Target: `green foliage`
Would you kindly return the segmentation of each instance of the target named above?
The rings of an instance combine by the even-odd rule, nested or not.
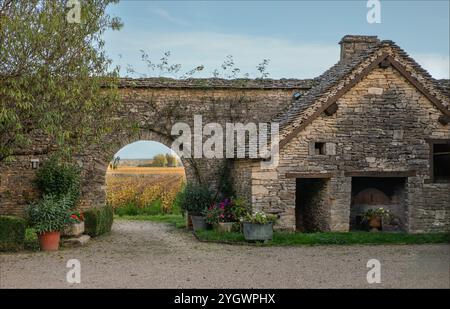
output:
[[[38,237],[36,232],[35,229],[31,228],[27,228],[25,232],[25,240],[24,245],[25,249],[26,249],[34,251],[38,251],[40,250],[40,246]]]
[[[104,207],[94,208],[90,209],[84,212],[85,221],[85,230],[87,234],[93,237],[101,235],[110,232],[112,227],[114,215],[112,207],[108,206],[102,206]]]
[[[163,154],[158,154],[154,156],[152,160],[152,166],[159,167],[163,167],[167,166],[167,159],[165,155]]]
[[[114,157],[114,158],[110,163],[110,165],[109,163],[111,169],[117,169],[118,166],[120,162],[120,157]]]
[[[188,183],[185,187],[183,191],[180,196],[180,205],[182,210],[187,211],[192,215],[202,215],[207,208],[213,204],[213,197],[210,190],[206,186],[202,185],[192,184],[194,183]]]
[[[391,214],[390,211],[381,207],[379,208],[371,208],[366,210],[363,216],[366,220],[369,220],[375,217],[384,218],[388,219],[391,218]]]
[[[207,224],[214,224],[220,222],[220,216],[223,215],[224,210],[219,208],[214,205],[210,207],[204,212],[205,219]]]
[[[176,167],[178,163],[177,157],[175,155],[171,155],[167,153],[165,156],[166,156],[167,167]]]
[[[158,200],[152,201],[150,204],[143,207],[140,207],[131,201],[129,202],[125,205],[121,207],[119,207],[114,210],[115,214],[119,216],[123,216],[128,215],[126,216],[147,215],[156,215],[163,214],[163,212],[161,206],[161,202],[158,198]]]
[[[0,251],[17,251],[23,248],[25,236],[26,222],[24,219],[18,217],[10,216],[0,216]]]
[[[291,246],[314,245],[365,245],[400,244],[415,244],[438,243],[450,243],[450,235],[447,233],[410,234],[406,233],[392,233],[382,232],[378,233],[362,232],[337,232],[315,233],[276,232],[274,232],[272,241],[259,245],[264,246]],[[212,230],[196,231],[197,237],[203,241],[220,242],[240,244],[247,244],[242,233],[233,232],[229,233],[220,233]]]
[[[268,215],[262,212],[257,212],[253,214],[248,213],[243,220],[254,224],[260,224],[275,223],[277,219],[277,217],[273,215]]]
[[[186,72],[181,76],[178,74],[182,68],[182,64],[171,64],[170,59],[171,55],[171,51],[166,51],[160,59],[159,58],[160,62],[156,63],[151,60],[149,54],[144,50],[140,50],[141,54],[141,59],[145,64],[148,71],[147,73],[142,73],[138,72],[134,69],[132,65],[127,64],[126,72],[136,75],[140,75],[141,78],[146,78],[151,76],[155,76],[162,77],[169,75],[173,77],[177,77],[181,79],[191,78],[195,73],[203,70],[205,66],[200,65]]]
[[[70,200],[71,204],[70,208],[75,207],[80,197],[80,185],[81,181],[80,170],[78,166],[64,162],[54,156],[53,156],[38,169],[36,181],[37,186],[43,195],[53,195],[57,197],[67,196]]]
[[[233,216],[236,220],[239,220],[245,217],[251,212],[251,208],[247,201],[242,198],[233,198],[232,201],[231,208],[231,212]]]
[[[45,0],[19,0],[17,1],[0,1],[0,162],[15,155],[25,154],[31,142],[31,137],[36,132],[44,134],[51,148],[42,151],[53,150],[54,145],[57,150],[67,153],[78,151],[98,141],[114,127],[116,123],[110,116],[118,103],[117,80],[117,70],[110,70],[111,61],[105,55],[103,35],[107,29],[119,29],[121,25],[119,19],[108,16],[105,8],[116,0],[90,0],[82,1],[80,23],[69,23],[66,17],[69,12],[65,5],[67,1]]]
[[[118,217],[115,218],[118,220],[127,220],[148,221],[166,223],[172,224],[176,226],[178,228],[185,228],[186,224],[186,220],[185,219],[182,215],[178,214],[160,214],[158,215],[142,215],[130,216],[126,215]]]
[[[70,219],[69,209],[71,208],[72,202],[70,198],[66,195],[60,196],[45,194],[40,201],[31,204],[27,207],[27,211],[29,223],[35,230],[38,233],[61,231]]]

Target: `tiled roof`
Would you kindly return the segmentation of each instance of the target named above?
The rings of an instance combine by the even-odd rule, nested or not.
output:
[[[379,49],[375,46],[353,57],[340,61],[333,66],[318,77],[314,87],[303,97],[301,98],[292,105],[290,109],[278,117],[274,121],[280,122],[280,129],[288,125],[293,120],[299,116],[302,112],[310,106],[323,94],[331,88],[344,77],[349,74],[352,70],[370,55]]]
[[[221,88],[225,89],[229,88],[256,89],[310,89],[317,80],[315,79],[235,79],[205,78],[176,79],[168,78],[141,78],[137,79],[129,78],[121,78],[119,82],[119,87],[122,88]]]
[[[438,85],[440,89],[446,96],[450,97],[450,80],[448,79],[439,79],[441,80],[436,80],[436,82]]]
[[[358,73],[357,70],[364,62],[366,67],[377,57],[381,48],[388,47],[394,51],[393,56],[396,57],[411,68],[412,72],[419,81],[424,84],[433,95],[437,95],[444,96],[443,105],[450,109],[448,103],[450,89],[448,80],[436,80],[412,58],[404,51],[392,41],[382,41],[352,57],[340,61],[329,69],[316,79],[315,86],[296,102],[285,112],[278,116],[273,120],[280,123],[280,141],[302,124],[308,118],[313,114],[312,109],[316,110],[321,106],[315,103],[321,98],[329,96],[335,86],[348,77],[351,79]]]

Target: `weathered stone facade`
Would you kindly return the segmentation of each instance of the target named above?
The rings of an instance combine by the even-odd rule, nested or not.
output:
[[[439,231],[448,230],[450,226],[450,183],[434,183],[430,173],[430,139],[436,139],[447,143],[450,139],[450,126],[437,121],[444,114],[393,66],[384,67],[376,66],[365,76],[338,98],[336,102],[337,109],[331,116],[324,112],[307,124],[287,142],[280,151],[280,163],[274,175],[262,181],[260,175],[261,171],[257,163],[252,164],[252,187],[253,208],[279,214],[282,228],[294,229],[296,203],[295,194],[297,178],[319,178],[328,179],[328,196],[330,200],[330,215],[329,228],[334,231],[348,231],[351,206],[352,178],[368,176],[405,178],[405,229],[410,232]],[[315,151],[315,143],[325,144],[326,149],[322,155]],[[384,51],[397,58],[396,51],[388,47]],[[266,188],[267,192],[261,192],[258,187]]]
[[[173,141],[170,131],[175,122],[184,122],[193,127],[193,115],[201,115],[203,124],[215,122],[225,127],[226,122],[269,122],[271,117],[285,110],[293,102],[292,95],[295,92],[303,93],[310,89],[313,80],[273,80],[251,81],[231,81],[216,79],[191,81],[175,81],[168,79],[147,79],[143,80],[123,80],[120,91],[124,101],[117,113],[117,121],[125,125],[105,139],[106,149],[100,145],[95,145],[85,153],[76,157],[78,164],[82,166],[83,188],[81,207],[85,208],[105,204],[105,176],[108,165],[114,154],[122,147],[137,140],[150,140],[160,142],[170,148]],[[33,183],[35,172],[31,167],[31,159],[39,159],[42,163],[49,154],[39,154],[48,142],[37,138],[34,142],[29,155],[15,157],[15,162],[1,163],[0,190],[0,214],[9,214],[22,215],[26,204],[37,196]],[[224,159],[182,159],[188,181],[201,181],[215,187],[219,177],[220,170],[224,165]]]
[[[103,205],[105,197],[105,172],[112,155],[124,145],[137,140],[155,140],[170,147],[173,140],[170,131],[175,122],[184,122],[192,126],[194,115],[203,115],[203,124],[215,122],[224,126],[228,122],[256,123],[276,121],[281,122],[279,166],[274,169],[262,169],[259,160],[243,159],[233,160],[232,176],[236,193],[251,202],[254,211],[259,210],[279,215],[278,228],[293,230],[317,230],[348,231],[355,212],[355,190],[374,192],[373,188],[354,185],[363,178],[371,178],[375,183],[387,178],[396,178],[401,185],[401,194],[387,197],[394,212],[398,212],[404,230],[411,232],[446,231],[450,228],[450,183],[436,183],[431,171],[433,141],[445,143],[450,140],[450,126],[446,120],[450,113],[448,91],[422,69],[397,46],[389,41],[380,41],[375,37],[343,37],[341,61],[315,80],[277,80],[227,81],[216,79],[178,81],[163,79],[122,80],[121,91],[124,103],[116,114],[117,121],[126,124],[103,142],[110,146],[106,151],[97,144],[76,159],[83,170],[83,189],[82,208]],[[17,157],[13,163],[0,163],[0,214],[22,214],[25,204],[36,196],[32,183],[35,170],[31,169],[30,160],[37,157],[42,162],[46,157],[31,149],[29,155]],[[183,159],[189,181],[201,181],[215,187],[224,159]],[[36,139],[33,150],[45,145],[45,140]],[[292,94],[300,92],[300,99]],[[307,195],[301,190],[309,190]]]

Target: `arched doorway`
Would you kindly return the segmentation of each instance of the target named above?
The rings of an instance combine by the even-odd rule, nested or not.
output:
[[[105,174],[105,182],[106,200],[108,204],[114,208],[116,214],[120,216],[153,215],[180,214],[181,210],[177,202],[177,195],[182,189],[186,181],[186,175],[182,160],[169,148],[160,142],[145,140],[140,140],[126,145],[116,152],[107,167]]]

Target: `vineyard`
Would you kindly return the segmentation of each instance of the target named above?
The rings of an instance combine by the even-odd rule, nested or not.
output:
[[[124,214],[128,215],[139,214],[166,214],[180,212],[176,205],[176,200],[177,194],[182,188],[185,182],[185,173],[183,167],[171,167],[167,168],[153,167],[119,167],[115,169],[108,169],[106,176],[106,186],[107,200],[110,205],[114,207],[116,214]]]

